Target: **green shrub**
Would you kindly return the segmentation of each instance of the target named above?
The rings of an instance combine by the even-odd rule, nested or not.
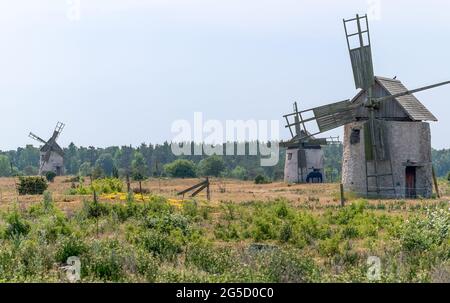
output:
[[[449,239],[450,229],[450,211],[445,209],[428,209],[425,218],[416,216],[407,221],[403,224],[400,237],[402,246],[406,251],[415,252],[427,251],[434,247],[439,246]]]
[[[261,175],[257,175],[254,180],[255,184],[266,184],[270,183],[270,180],[265,176]]]
[[[275,233],[273,225],[266,219],[261,217],[257,217],[254,221],[253,233],[253,237],[255,241],[259,241],[273,239],[275,238]]]
[[[105,204],[93,201],[85,201],[83,207],[83,211],[84,215],[88,218],[97,218],[101,216],[108,215],[110,212],[110,208]]]
[[[84,195],[93,194],[94,189],[97,194],[105,194],[122,192],[124,186],[122,180],[115,178],[103,178],[99,179],[95,179],[90,186],[87,187],[80,183],[76,188],[73,188],[68,192],[73,195]]]
[[[220,223],[216,224],[216,225],[214,229],[214,234],[217,239],[220,239],[225,241],[236,240],[240,239],[240,234],[238,230],[238,226],[234,223],[232,223],[228,225],[224,225]],[[246,238],[250,237],[248,234]]]
[[[139,250],[137,254],[136,262],[136,266],[137,272],[143,276],[145,278],[146,282],[155,282],[157,278],[159,271],[159,264],[158,260],[153,257],[152,255],[145,251],[141,250]]]
[[[319,248],[319,254],[325,257],[332,257],[332,256],[340,254],[340,248],[339,243],[340,245],[340,239],[338,235],[337,234],[333,236],[333,237],[322,240],[319,243],[318,250]]]
[[[247,169],[246,169],[243,167],[238,165],[230,172],[230,176],[233,178],[243,180],[247,180],[248,178],[248,174]]]
[[[280,235],[279,238],[281,242],[288,242],[291,238],[293,233],[292,229],[292,225],[289,223],[284,223],[280,231]]]
[[[48,211],[49,210],[53,209],[53,201],[52,194],[51,192],[46,190],[43,194],[43,206],[44,210]]]
[[[342,231],[342,236],[345,238],[354,239],[352,238],[357,238],[359,235],[358,229],[355,227],[351,225],[348,225],[344,227]]]
[[[92,188],[98,193],[104,193],[106,194],[111,193],[122,192],[123,188],[123,184],[122,180],[114,178],[105,178],[103,179],[97,179],[92,182]]]
[[[41,195],[48,187],[48,185],[46,181],[43,177],[35,177],[37,176],[25,177],[21,176],[19,178],[18,191],[20,195]]]
[[[53,266],[53,254],[51,250],[47,246],[43,245],[37,241],[30,239],[28,239],[21,242],[16,252],[16,269],[15,267],[16,274],[20,280],[24,281],[28,278],[34,281],[39,281],[41,278],[43,273],[49,273]]]
[[[157,229],[159,231],[163,233],[168,234],[175,230],[180,231],[183,235],[187,235],[189,232],[189,222],[187,218],[180,214],[176,213],[169,213],[167,214],[162,214],[159,216],[157,216],[146,218],[145,223],[146,227],[153,229]]]
[[[280,202],[282,203],[278,203],[275,207],[275,209],[276,215],[280,218],[284,218],[288,216],[289,210],[288,212],[288,207],[286,203],[287,202]]]
[[[183,159],[178,159],[173,162],[165,165],[164,168],[165,172],[170,176],[176,178],[187,178],[196,177],[196,168],[195,163],[189,160]]]
[[[155,230],[150,230],[145,233],[142,236],[139,240],[147,251],[153,254],[153,255],[162,259],[170,260],[174,260],[177,255],[182,252],[182,241],[179,234],[173,233],[168,235],[162,233]]]
[[[294,234],[295,237],[294,242],[297,246],[301,247],[305,244],[311,244],[314,240],[326,238],[330,235],[330,228],[328,225],[320,223],[316,217],[309,213],[303,212],[297,214],[293,221],[295,233]]]
[[[219,177],[225,171],[226,167],[223,157],[214,154],[214,155],[208,157],[201,160],[198,164],[198,169],[201,175],[204,176],[210,176]]]
[[[68,223],[66,218],[64,215],[57,213],[58,214],[53,214],[49,216],[41,217],[41,225],[37,226],[39,232],[42,237],[46,239],[47,243],[52,243],[56,241],[60,236],[69,235],[72,233],[72,229]]]
[[[185,201],[182,206],[183,212],[183,214],[189,217],[194,218],[198,215],[198,206],[196,201],[194,200],[190,201]]]
[[[282,251],[276,251],[267,256],[263,257],[269,260],[263,270],[263,271],[268,278],[269,282],[278,283],[306,283],[316,281],[318,278],[318,270],[313,260],[309,258],[299,256],[299,255],[292,251],[288,252]]]
[[[339,210],[339,212],[331,218],[331,223],[335,223],[343,225],[347,224],[354,218],[358,215],[363,214],[364,210],[365,210],[367,205],[367,201],[365,200],[360,200],[360,201],[352,203],[352,204]]]
[[[44,172],[44,174],[46,178],[47,181],[50,182],[54,182],[55,176],[56,178],[56,173],[52,171],[46,171],[48,172]]]
[[[190,245],[187,249],[186,254],[186,263],[189,265],[193,265],[202,270],[212,274],[221,274],[233,267],[232,266],[234,261],[231,257],[229,249],[223,248],[214,248],[211,244],[202,242]]]
[[[30,232],[31,228],[30,223],[23,219],[19,212],[15,210],[8,215],[6,220],[7,222],[7,227],[5,233],[5,235],[9,238],[11,238],[19,236],[24,236],[28,234]]]
[[[86,244],[79,237],[71,236],[61,240],[58,246],[55,258],[56,262],[65,263],[69,257],[73,257],[72,256],[81,258],[82,255],[86,253],[88,249]]]
[[[106,282],[118,282],[124,280],[124,264],[125,256],[120,244],[117,240],[112,240],[108,239],[94,242],[90,249],[89,258],[87,261],[87,271],[96,278]]]

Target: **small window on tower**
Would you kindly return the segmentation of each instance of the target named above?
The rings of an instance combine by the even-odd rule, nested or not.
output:
[[[350,138],[350,143],[352,144],[356,144],[360,143],[360,129],[352,129],[351,135]]]
[[[292,160],[292,153],[288,153],[288,160]]]

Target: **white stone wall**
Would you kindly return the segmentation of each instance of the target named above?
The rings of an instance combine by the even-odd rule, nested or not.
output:
[[[342,175],[342,182],[346,191],[350,191],[364,195],[366,194],[366,170],[365,159],[364,136],[364,122],[356,122],[345,125],[344,130],[343,146]],[[351,145],[349,140],[353,129],[360,129],[360,142],[356,144]]]
[[[432,193],[432,169],[431,146],[431,138],[430,127],[428,123],[414,122],[389,122],[389,126],[390,150],[392,156],[393,162],[394,179],[400,192],[400,196],[405,196],[405,172],[406,166],[401,164],[409,160],[413,162],[425,163],[424,166],[416,168],[416,182],[417,194],[424,197],[429,197]]]
[[[425,197],[431,196],[432,189],[431,137],[429,124],[422,122],[407,122],[387,121],[386,136],[391,158],[392,169],[394,181],[395,193],[391,192],[387,192],[381,193],[387,196],[391,196],[400,198],[405,196],[406,179],[405,174],[406,167],[403,163],[410,161],[425,164],[416,168],[416,183],[417,195]],[[355,122],[345,126],[344,131],[344,148],[343,159],[342,180],[345,190],[354,192],[363,195],[367,194],[366,177],[366,169],[364,141],[364,131],[363,124],[366,122]],[[360,143],[356,144],[350,144],[350,137],[353,128],[360,128]],[[379,179],[381,187],[392,187],[392,181],[391,177],[384,177]],[[378,172],[384,172],[390,170],[388,161],[379,163]],[[369,173],[373,172],[373,166],[369,163]],[[374,177],[368,186],[375,186]]]
[[[41,176],[43,172],[53,171],[53,172],[57,173],[57,167],[61,167],[61,174],[64,174],[64,164],[63,157],[60,155],[54,152],[53,151],[50,155],[49,161],[44,165],[40,165],[39,175],[40,174]],[[42,160],[45,154],[45,153],[41,153],[40,156]]]
[[[288,183],[296,183],[300,182],[299,173],[299,158],[298,160],[299,149],[287,149],[286,152],[286,157],[284,173],[284,181]],[[290,159],[288,158],[291,157]]]
[[[313,171],[313,167],[320,170],[323,176],[323,180],[325,183],[324,164],[324,154],[322,149],[305,149],[306,163],[306,167],[299,167],[300,159],[298,159],[299,149],[288,149],[286,152],[286,157],[284,175],[284,181],[290,183],[304,183],[309,173]],[[292,157],[289,161],[289,154],[292,154]]]

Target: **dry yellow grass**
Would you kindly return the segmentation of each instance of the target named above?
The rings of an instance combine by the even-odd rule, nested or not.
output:
[[[231,201],[237,203],[256,200],[263,201],[267,201],[279,198],[284,198],[290,201],[293,205],[306,204],[323,207],[339,204],[339,184],[289,184],[281,182],[276,182],[269,184],[257,185],[250,181],[241,181],[237,180],[213,178],[211,181],[211,204],[216,205],[223,201]],[[171,199],[178,200],[183,198],[176,193],[202,181],[202,179],[159,179],[153,178],[143,182],[142,186],[153,194],[157,194]],[[54,183],[50,183],[49,190],[52,192],[55,203],[63,210],[72,210],[80,206],[84,200],[91,199],[91,196],[73,195],[68,195],[71,186],[70,177],[57,177]],[[16,185],[17,179],[13,178],[0,178],[0,208],[4,209],[16,202],[25,207],[42,200],[42,196],[19,196],[16,190]],[[436,200],[411,200],[407,201],[409,206],[419,203],[436,203]],[[375,199],[368,202],[372,204],[388,203],[394,200],[381,200]],[[203,192],[196,197],[200,200],[206,200],[206,193]],[[115,199],[109,197],[99,197],[107,202]],[[138,184],[134,181],[132,188],[138,188]],[[441,199],[450,200],[448,194]],[[117,195],[117,201],[120,202],[121,195]],[[185,198],[189,198],[188,193]]]

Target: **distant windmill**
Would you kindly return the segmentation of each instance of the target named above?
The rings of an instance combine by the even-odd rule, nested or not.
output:
[[[306,128],[305,124],[299,122],[304,118],[298,110],[296,101],[293,107],[294,112],[283,116],[287,123],[286,128],[288,128],[292,137],[289,141],[280,142],[280,146],[286,147],[286,158],[284,172],[284,181],[291,183],[321,183],[325,181],[324,168],[324,153],[321,146],[339,143],[339,138],[316,138],[310,135]]]
[[[57,139],[61,133],[65,126],[66,125],[58,121],[52,136],[47,142],[38,136],[30,132],[29,137],[38,141],[39,142],[44,144],[40,150],[40,159],[39,174],[42,175],[48,172],[53,172],[59,176],[64,174],[64,163],[63,156],[64,158],[64,153],[62,149],[56,142]]]
[[[449,84],[449,81],[412,90],[408,90],[399,80],[395,79],[375,76],[373,67],[370,35],[367,15],[363,16],[356,15],[355,19],[343,20],[356,88],[362,90],[352,99],[330,104],[299,112],[299,118],[294,125],[304,125],[309,122],[315,122],[318,128],[317,132],[306,132],[296,139],[301,142],[313,136],[339,127],[344,125],[344,147],[342,181],[346,189],[363,195],[381,197],[430,197],[432,192],[431,136],[429,124],[424,121],[437,121],[436,117],[413,95],[414,93]],[[348,27],[352,23],[357,32],[348,33]],[[302,115],[309,116],[308,118],[303,119]]]

